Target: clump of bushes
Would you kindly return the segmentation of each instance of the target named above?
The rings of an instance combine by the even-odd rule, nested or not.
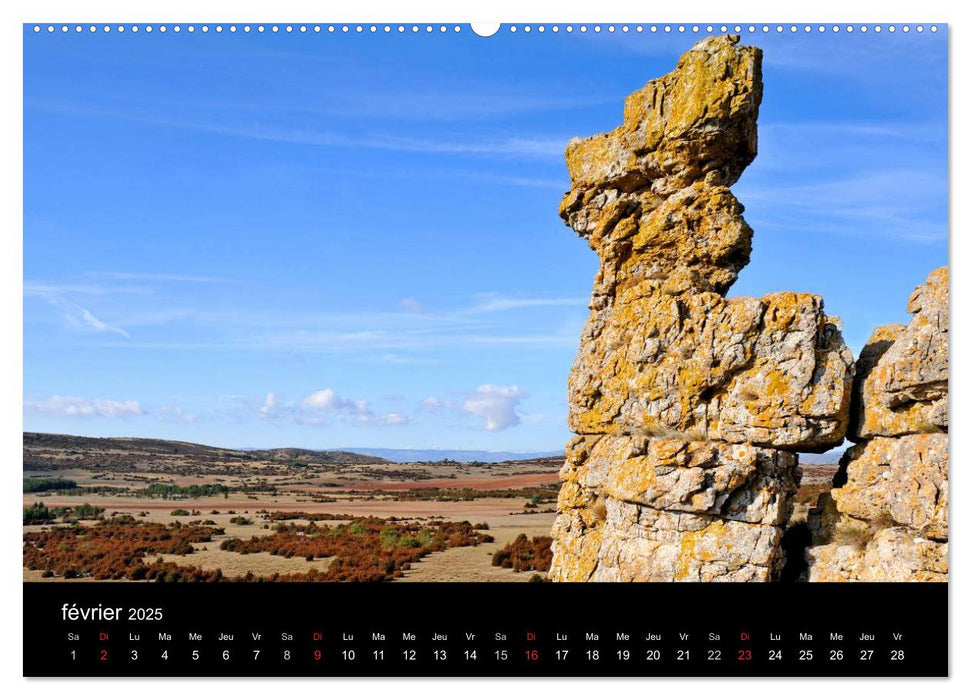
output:
[[[205,572],[194,567],[184,567],[157,559],[154,563],[145,564],[146,556],[157,554],[191,554],[194,550],[192,542],[211,541],[212,529],[200,526],[168,525],[140,522],[129,516],[119,516],[90,527],[56,528],[41,532],[23,533],[23,564],[25,568],[43,571],[42,577],[62,576],[66,578],[77,578],[147,580],[196,580],[200,581],[219,580],[223,575],[219,572]]]
[[[330,525],[277,523],[274,534],[247,539],[233,538],[221,542],[221,549],[244,554],[263,552],[285,557],[300,557],[310,561],[317,558],[333,557],[327,570],[272,577],[268,580],[341,581],[368,582],[387,581],[401,576],[403,571],[429,553],[459,546],[473,546],[494,540],[491,535],[478,533],[468,521],[452,522],[442,521],[419,523],[377,518],[362,518],[348,524]]]
[[[23,509],[23,525],[34,524],[39,524],[52,522],[55,518],[50,509],[42,502],[37,502],[32,505]]]
[[[529,539],[526,534],[521,533],[510,543],[496,552],[492,559],[492,565],[504,568],[511,568],[515,571],[540,571],[545,572],[549,570],[552,562],[552,554],[551,550],[552,538],[548,536],[539,536]]]
[[[59,507],[49,508],[42,502],[37,502],[23,509],[23,525],[40,524],[49,524],[57,521],[72,522],[82,519],[94,519],[100,517],[104,512],[104,508],[97,507],[87,503],[73,507]]]
[[[100,517],[104,512],[104,508],[99,507],[86,503],[83,504],[75,507],[74,506],[72,516],[77,519],[92,519]]]
[[[23,493],[35,493],[53,491],[58,491],[73,490],[77,488],[77,483],[73,480],[58,478],[23,478]]]
[[[211,484],[182,486],[171,484],[154,483],[137,493],[139,495],[151,498],[176,499],[195,498],[222,495],[228,497],[229,489],[223,484]]]

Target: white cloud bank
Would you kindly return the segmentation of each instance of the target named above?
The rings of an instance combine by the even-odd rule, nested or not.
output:
[[[288,402],[273,392],[268,393],[259,409],[259,413],[262,418],[289,420],[298,424],[311,425],[323,424],[335,419],[362,426],[397,426],[409,424],[408,417],[400,413],[390,413],[382,414],[374,411],[367,401],[340,397],[332,388],[326,388],[310,393],[297,402]]]
[[[25,411],[49,416],[68,417],[126,417],[143,415],[144,411],[138,401],[128,400],[123,401],[99,399],[92,399],[54,395],[48,399],[40,400],[28,400],[23,403]]]
[[[516,385],[510,386],[501,386],[485,384],[479,386],[467,399],[463,406],[464,410],[479,416],[485,419],[485,429],[489,431],[500,431],[520,424],[522,420],[521,416],[516,412],[516,408],[522,399],[528,395]]]

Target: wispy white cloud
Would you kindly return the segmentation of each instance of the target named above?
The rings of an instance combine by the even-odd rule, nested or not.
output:
[[[59,103],[32,101],[31,106],[57,111],[108,117],[164,127],[197,131],[248,139],[319,147],[360,148],[429,154],[539,158],[561,158],[570,136],[499,136],[488,138],[431,138],[403,136],[395,133],[376,133],[369,135],[354,135],[337,131],[327,131],[311,127],[290,126],[268,123],[234,124],[228,121],[208,122],[137,114]]]
[[[319,173],[341,178],[396,179],[413,182],[419,179],[436,183],[458,179],[468,179],[490,184],[535,189],[541,189],[563,193],[570,189],[569,178],[564,174],[560,177],[525,175],[522,168],[516,168],[517,175],[510,174],[504,162],[496,165],[497,170],[491,172],[483,168],[481,162],[477,162],[474,169],[451,167],[436,167],[430,164],[418,170],[412,167],[398,165],[384,166],[377,164],[366,169],[351,167],[343,162],[337,165],[305,165],[308,172],[314,174]],[[553,166],[560,172],[558,159],[541,163],[541,169],[544,174]],[[564,141],[563,147],[564,151],[568,141]]]
[[[112,279],[116,280],[174,282],[196,283],[209,284],[236,283],[237,280],[221,277],[201,275],[193,275],[173,273],[147,273],[92,271],[85,276],[102,279]]]
[[[480,294],[478,302],[469,309],[468,313],[474,314],[498,312],[525,308],[546,307],[563,307],[582,308],[588,301],[582,298],[562,297],[545,298],[541,297],[512,297],[495,294]]]
[[[489,139],[435,139],[379,134],[368,136],[353,136],[336,132],[325,132],[307,128],[289,128],[266,125],[256,125],[250,126],[145,120],[167,126],[196,130],[242,138],[321,147],[363,148],[413,153],[505,157],[561,158],[569,139],[565,137],[497,137]]]
[[[355,89],[336,89],[326,94],[313,91],[306,93],[297,101],[284,105],[275,100],[243,99],[165,99],[153,94],[126,94],[123,101],[111,90],[90,93],[97,103],[142,114],[176,113],[205,114],[225,118],[250,119],[259,114],[291,118],[310,118],[314,122],[321,122],[320,117],[347,117],[357,121],[364,118],[378,122],[459,122],[465,124],[524,114],[574,110],[613,102],[613,97],[576,91],[573,82],[551,83],[548,79],[537,85],[524,84],[520,79],[512,83],[486,84],[479,75],[470,89],[467,79],[450,85],[440,78],[432,83],[423,80],[421,87],[394,89],[384,80],[379,91],[363,81],[344,76]],[[251,83],[257,78],[252,75],[207,71],[200,64],[179,67],[208,73],[222,80],[231,75]],[[81,105],[31,100],[30,105],[59,110],[86,109]],[[375,64],[369,63],[365,69],[368,78],[376,77]],[[274,51],[267,61],[279,60],[283,54]],[[330,56],[326,61],[332,68],[337,57]],[[277,76],[265,86],[278,85]],[[310,56],[291,54],[302,61]],[[390,71],[385,78],[395,78]],[[309,83],[301,81],[301,88]]]
[[[24,296],[32,296],[48,298],[57,296],[74,295],[104,296],[128,294],[145,295],[153,293],[150,288],[142,286],[128,286],[89,284],[63,283],[51,283],[25,280],[23,287]]]
[[[422,359],[398,354],[402,352],[475,346],[490,347],[549,347],[570,348],[576,345],[576,336],[560,333],[503,332],[494,330],[487,332],[452,332],[447,327],[431,329],[390,329],[338,332],[299,330],[239,338],[220,345],[208,346],[212,349],[238,349],[287,350],[303,352],[358,352],[364,350],[387,350],[378,360],[390,364],[401,364]],[[164,347],[178,350],[179,344],[165,343]],[[191,349],[195,345],[187,344],[180,347]]]
[[[473,120],[483,120],[519,114],[558,111],[596,105],[606,101],[604,97],[588,96],[584,97],[542,94],[537,90],[514,92],[505,87],[482,86],[474,92],[457,90],[426,90],[391,93],[361,90],[353,94],[335,96],[335,101],[326,106],[303,108],[299,111],[309,114],[376,118],[382,120],[439,121],[459,121],[467,123]]]
[[[464,410],[481,417],[485,420],[484,428],[489,431],[500,431],[519,425],[522,419],[516,410],[519,402],[528,395],[517,386],[501,386],[485,384],[478,387],[466,400],[463,405]]]
[[[906,170],[886,170],[877,172],[856,173],[851,176],[824,182],[784,185],[769,183],[741,188],[738,196],[750,206],[750,220],[779,229],[794,230],[806,233],[822,232],[853,236],[890,237],[921,243],[932,243],[946,241],[948,233],[946,209],[938,206],[947,189],[945,173],[939,178],[925,173]]]
[[[24,297],[39,297],[63,312],[63,319],[73,328],[102,333],[116,334],[126,338],[130,337],[127,331],[118,325],[109,323],[96,316],[91,310],[69,299],[64,295],[97,296],[105,296],[117,294],[148,293],[141,288],[111,287],[95,285],[55,284],[32,282],[24,282]]]
[[[763,62],[766,70],[777,69],[819,75],[837,76],[842,80],[851,81],[856,85],[868,85],[874,82],[874,76],[886,75],[886,66],[892,63],[897,67],[897,74],[911,65],[931,64],[941,57],[936,51],[926,51],[927,37],[914,33],[911,37],[903,33],[881,36],[876,33],[838,36],[832,33],[822,37],[816,33],[806,34],[800,25],[796,33],[787,30],[783,45],[764,46]],[[908,57],[908,61],[903,63],[898,60],[904,51]],[[919,89],[923,86],[908,83],[908,89]],[[823,41],[829,42],[830,49],[820,48]],[[947,80],[946,70],[940,77],[943,82]]]
[[[31,413],[60,417],[108,417],[112,418],[138,416],[144,413],[139,401],[129,400],[107,400],[98,398],[94,399],[54,395],[49,398],[41,400],[24,400],[24,410]]]
[[[287,353],[355,353],[354,361],[372,364],[440,364],[443,359],[426,352],[466,347],[544,347],[570,349],[576,346],[576,323],[563,327],[563,313],[545,313],[557,309],[575,316],[585,317],[587,301],[581,297],[480,293],[471,296],[465,304],[445,310],[427,305],[410,295],[389,304],[387,310],[302,311],[259,304],[238,303],[230,307],[212,308],[205,297],[197,295],[188,306],[180,296],[181,304],[165,308],[155,295],[151,304],[115,299],[110,320],[90,306],[80,306],[51,293],[69,286],[51,283],[38,295],[59,306],[72,326],[126,339],[124,344],[103,339],[98,343],[105,347],[197,351],[224,351],[247,350]],[[537,320],[526,324],[520,319],[504,317],[507,313],[532,311]],[[135,341],[128,338],[135,328],[140,330]]]
[[[388,365],[424,365],[441,364],[440,360],[429,357],[423,354],[403,354],[395,352],[389,352],[378,355],[372,355],[356,354],[352,361],[363,364]]]
[[[424,311],[422,304],[417,300],[411,297],[407,297],[399,300],[398,305],[402,308],[413,313],[423,313]]]
[[[154,413],[157,420],[163,423],[195,423],[199,417],[195,414],[186,412],[180,407],[174,407],[164,406],[156,409]]]
[[[426,171],[422,174],[438,180],[449,179],[457,177],[506,186],[543,189],[562,193],[568,191],[570,187],[568,177],[557,178],[505,174],[488,172],[481,169],[471,170],[454,169],[444,170],[443,169]],[[401,171],[404,176],[413,178],[416,176],[410,171]],[[561,150],[565,153],[565,141]]]
[[[920,144],[939,140],[947,135],[942,125],[904,122],[881,121],[877,122],[855,121],[817,121],[789,122],[779,121],[759,124],[759,135],[762,142],[768,136],[785,140],[789,149],[799,146],[799,142],[792,142],[793,137],[810,141],[837,138],[845,145],[848,138],[889,139]]]
[[[99,333],[106,333],[117,334],[127,339],[131,336],[123,329],[105,322],[96,316],[89,310],[71,301],[56,296],[46,298],[50,303],[63,311],[65,319],[70,326]]]
[[[454,410],[456,406],[455,402],[434,396],[428,396],[420,402],[420,406],[421,410],[433,413],[438,413],[449,410]]]
[[[774,180],[798,184],[810,177],[846,178],[868,169],[878,171],[907,169],[913,172],[931,173],[937,170],[942,171],[947,149],[946,125],[942,123],[873,121],[842,122],[838,121],[807,121],[803,122],[771,122],[759,125],[759,156],[740,181],[741,186],[761,173],[771,172]]]

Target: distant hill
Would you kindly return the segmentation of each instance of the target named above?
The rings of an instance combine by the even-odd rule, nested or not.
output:
[[[493,463],[513,461],[523,461],[562,456],[563,451],[535,452],[498,452],[471,450],[427,449],[405,449],[353,447],[343,449],[355,454],[360,454],[378,457],[397,463],[436,462],[447,460],[458,462],[478,462]]]
[[[541,460],[552,458],[562,459],[562,451],[532,452],[432,449],[403,449],[358,447],[329,450],[316,450],[290,447],[267,449],[228,449],[186,442],[145,438],[127,438],[123,437],[97,438],[70,435],[23,432],[24,469],[50,469],[68,466],[85,468],[115,466],[122,462],[143,462],[155,460],[181,460],[244,464],[261,463],[296,466],[303,465],[328,466],[455,461],[489,463]],[[837,464],[844,450],[836,449],[823,454],[799,454],[802,464]]]
[[[826,464],[838,464],[845,450],[838,448],[822,454],[810,453],[799,453],[799,459],[800,463],[805,464],[821,465]]]
[[[388,463],[392,461],[381,457],[341,450],[314,450],[298,448],[275,448],[262,450],[245,450],[245,452],[257,458],[269,461],[276,461],[301,462],[317,464],[377,464]]]
[[[181,461],[229,464],[245,464],[260,463],[300,465],[386,464],[388,460],[375,456],[339,451],[319,451],[294,448],[284,448],[265,450],[235,450],[185,442],[144,438],[97,438],[69,435],[23,432],[24,469],[50,469],[68,466],[83,468],[135,466],[156,461],[171,461],[176,458]]]

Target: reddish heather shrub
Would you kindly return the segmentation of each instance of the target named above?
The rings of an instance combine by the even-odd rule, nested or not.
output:
[[[551,550],[552,538],[547,536],[539,536],[529,539],[526,534],[521,533],[510,543],[493,554],[492,565],[504,568],[511,568],[517,571],[538,571],[545,572],[549,570],[552,562],[552,555]]]

